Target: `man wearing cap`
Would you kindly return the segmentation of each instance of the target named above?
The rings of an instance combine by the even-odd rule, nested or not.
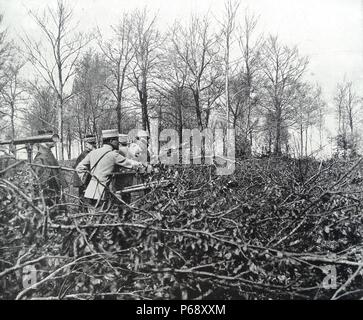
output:
[[[76,169],[81,179],[82,180],[87,171],[90,169],[92,177],[85,191],[85,198],[89,199],[91,203],[96,205],[96,206],[106,199],[106,193],[111,181],[111,176],[116,166],[120,166],[131,169],[137,169],[143,166],[138,162],[123,156],[118,152],[119,146],[119,134],[117,130],[104,130],[102,133],[103,141],[103,145],[101,148],[91,151],[78,165]]]
[[[149,137],[148,133],[144,130],[137,130],[137,131],[134,137],[134,142],[130,144],[129,151],[130,154],[132,158],[139,161],[144,163],[148,162],[148,154],[149,156],[148,149],[148,145]]]
[[[136,130],[136,134],[134,136],[135,141],[130,145],[129,152],[133,159],[143,163],[145,165],[146,169],[149,173],[153,170],[151,165],[150,164],[150,163],[154,163],[157,158],[153,153],[151,148],[150,141],[150,137],[147,131],[138,129],[140,130]]]
[[[119,137],[119,153],[123,156],[127,158],[131,158],[131,156],[128,144],[128,135],[124,134],[120,134]]]
[[[129,139],[128,135],[124,134],[119,134],[119,140],[120,144],[119,151],[120,154],[127,158],[132,159],[145,164],[146,165],[149,161],[148,157],[150,157],[150,151],[148,147],[149,140],[149,136],[145,130],[139,130],[134,138],[135,141],[129,144]]]
[[[119,172],[114,175],[114,186],[118,189],[122,189],[126,187],[129,187],[133,185],[134,173],[129,170],[120,170],[120,172]],[[119,154],[120,154],[126,158],[131,159],[137,161],[132,155],[130,151],[129,142],[129,138],[127,134],[120,134],[119,137],[119,151],[118,149]],[[131,194],[129,193],[127,194],[122,194],[122,200],[127,203],[131,203]]]
[[[86,138],[84,138],[84,147],[85,147],[84,151],[80,154],[76,160],[74,167],[75,169],[79,163],[93,150],[96,149],[96,138],[93,136],[86,136]],[[84,194],[89,181],[85,181],[83,184],[79,177],[76,171],[73,176],[73,186],[78,189],[78,193],[80,200],[80,204],[84,203]]]

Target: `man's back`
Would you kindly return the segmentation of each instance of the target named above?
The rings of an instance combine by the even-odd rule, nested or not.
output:
[[[104,197],[104,191],[105,187],[109,186],[111,179],[111,175],[115,168],[115,166],[122,166],[126,168],[132,168],[135,164],[135,162],[131,160],[126,158],[113,149],[114,148],[106,143],[104,146],[98,149],[91,151],[81,162],[77,167],[77,171],[81,174],[90,169],[93,176],[92,177],[90,182],[87,187],[85,194],[85,198],[95,199],[99,199]]]
[[[108,180],[108,176],[113,172],[115,163],[115,152],[110,145],[105,145],[98,149],[94,150],[89,153],[90,168],[93,168],[92,173],[94,175],[101,181]]]

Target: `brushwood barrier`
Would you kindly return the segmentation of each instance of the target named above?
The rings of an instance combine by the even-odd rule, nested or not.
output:
[[[362,239],[363,229],[362,198],[363,184],[361,159],[319,161],[309,159],[271,158],[237,160],[234,175],[217,176],[213,165],[163,166],[147,180],[153,184],[148,193],[129,204],[115,203],[108,211],[96,210],[80,210],[74,190],[66,189],[62,203],[49,207],[41,201],[35,201],[34,186],[35,180],[32,168],[27,162],[14,163],[0,171],[0,299],[322,299],[359,299],[363,297],[362,283],[363,251]],[[65,169],[68,182],[73,172]],[[68,169],[72,167],[72,163],[61,163]],[[160,183],[164,179],[170,180],[166,186]]]

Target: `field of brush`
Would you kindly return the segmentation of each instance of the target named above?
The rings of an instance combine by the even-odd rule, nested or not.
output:
[[[0,172],[0,299],[230,299],[360,299],[363,295],[362,279],[363,255],[363,177],[363,163],[362,159],[318,161],[312,159],[266,158],[241,160],[237,161],[235,173],[229,176],[217,176],[213,166],[184,166],[162,167],[147,180],[155,183],[149,192],[129,205],[124,205],[117,201],[107,212],[100,210],[80,210],[72,190],[66,190],[63,204],[47,207],[40,201],[35,201],[34,186],[36,182],[30,166],[26,162]],[[161,178],[169,180],[167,184],[161,184]],[[65,171],[69,178],[73,172]]]

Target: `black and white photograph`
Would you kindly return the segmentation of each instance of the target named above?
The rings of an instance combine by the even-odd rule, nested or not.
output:
[[[114,300],[132,302],[134,316],[228,315],[228,300],[363,300],[363,117],[363,0],[0,0],[0,300]],[[164,306],[162,301],[185,301],[178,309]]]

